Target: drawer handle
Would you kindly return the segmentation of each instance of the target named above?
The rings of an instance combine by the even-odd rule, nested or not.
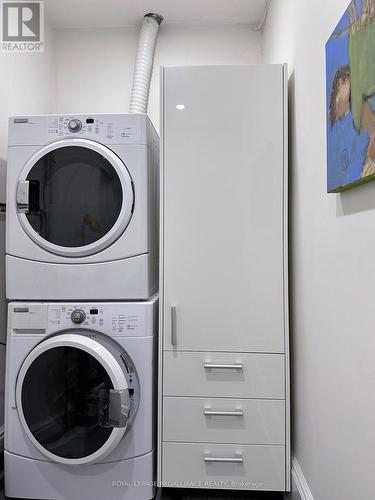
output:
[[[241,464],[245,461],[244,460],[242,456],[236,457],[217,457],[205,456],[204,458],[204,462],[207,463],[236,463]]]
[[[241,417],[245,414],[244,413],[242,409],[236,410],[232,410],[224,411],[226,410],[221,411],[213,410],[206,408],[204,410],[204,415],[209,416],[222,416],[237,417]]]
[[[174,348],[177,346],[177,310],[176,305],[172,305],[171,308],[171,343]]]
[[[207,369],[219,369],[238,370],[243,370],[243,364],[238,363],[230,364],[226,364],[208,363],[204,363],[204,368]]]

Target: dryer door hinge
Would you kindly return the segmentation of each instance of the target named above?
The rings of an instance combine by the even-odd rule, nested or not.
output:
[[[17,189],[16,200],[18,212],[23,213],[28,213],[29,211],[29,181],[20,181],[18,184]]]
[[[130,406],[130,400],[129,393],[128,389],[121,390],[117,390],[111,389],[109,392],[108,419],[108,425],[112,427],[120,428],[127,427],[128,423],[129,414]]]

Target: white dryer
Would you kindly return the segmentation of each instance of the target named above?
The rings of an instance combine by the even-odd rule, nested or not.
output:
[[[150,500],[154,494],[154,414],[155,354],[157,319],[157,298],[147,302],[119,303],[10,303],[7,352],[5,419],[5,487],[7,497],[67,500],[105,499],[112,500]]]
[[[112,300],[148,299],[158,291],[158,243],[159,139],[147,115],[143,114],[104,115],[47,115],[10,118],[7,176],[7,220],[6,263],[7,298],[13,300]]]

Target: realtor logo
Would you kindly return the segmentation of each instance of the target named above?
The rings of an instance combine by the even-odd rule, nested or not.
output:
[[[44,3],[40,1],[3,1],[1,4],[1,50],[7,52],[42,52],[44,49]]]

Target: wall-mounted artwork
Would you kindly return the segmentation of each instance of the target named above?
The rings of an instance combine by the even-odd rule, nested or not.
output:
[[[339,192],[375,179],[375,0],[353,0],[346,11],[326,44],[327,123],[327,192]]]

